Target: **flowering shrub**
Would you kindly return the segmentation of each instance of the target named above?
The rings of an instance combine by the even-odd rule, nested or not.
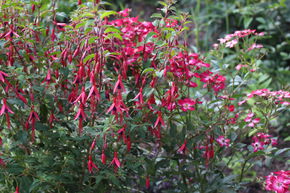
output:
[[[1,26],[1,69],[0,73],[1,89],[0,95],[2,103],[0,117],[3,124],[1,131],[1,175],[3,191],[10,192],[16,188],[16,192],[92,192],[97,190],[101,192],[124,190],[131,192],[138,191],[151,191],[155,192],[166,190],[185,192],[193,191],[198,192],[237,191],[242,189],[240,183],[244,182],[244,177],[257,159],[266,156],[282,154],[290,149],[279,150],[271,146],[277,145],[277,140],[267,133],[273,119],[289,105],[289,92],[283,91],[271,92],[267,89],[249,92],[257,83],[254,77],[260,75],[258,62],[264,53],[261,46],[255,43],[264,34],[251,30],[239,31],[227,36],[207,57],[192,52],[187,45],[187,40],[182,38],[189,22],[186,14],[173,15],[174,9],[171,4],[162,2],[162,14],[154,14],[155,22],[143,22],[137,17],[130,17],[130,8],[118,12],[103,10],[104,2],[94,1],[86,2],[78,1],[79,8],[71,15],[71,22],[65,23],[57,21],[56,2],[52,0],[49,21],[41,14],[42,4],[33,2],[29,8],[25,2],[10,1],[5,4],[2,12],[3,20]],[[25,8],[14,9],[14,15],[8,11],[11,5]],[[241,165],[237,166],[231,165],[239,156]],[[238,174],[228,174],[226,168],[236,170]],[[248,137],[254,135],[252,144],[247,142]],[[231,56],[231,52],[238,52],[235,58]],[[29,17],[34,18],[32,24]],[[28,12],[19,11],[24,9]]]

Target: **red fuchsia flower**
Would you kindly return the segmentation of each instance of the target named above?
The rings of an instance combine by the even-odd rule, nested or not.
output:
[[[151,94],[146,104],[147,104],[149,109],[153,111],[154,111],[154,108],[152,106],[154,103],[156,105],[155,97],[154,94]]]
[[[110,165],[114,165],[115,166],[115,170],[116,169],[120,168],[121,164],[118,158],[118,152],[115,151],[114,153],[114,157],[110,164]]]
[[[91,153],[94,149],[96,144],[96,139],[94,139],[90,147],[90,151]]]
[[[136,107],[140,107],[144,104],[143,95],[143,89],[142,86],[139,90],[139,93],[135,96],[134,100],[139,100],[135,102]]]
[[[14,113],[9,107],[7,104],[7,99],[3,98],[5,99],[2,99],[2,107],[0,111],[0,116],[4,114],[5,113],[7,113],[14,114]]]
[[[0,81],[4,83],[6,80],[5,78],[8,77],[8,74],[7,74],[2,71],[0,71]]]
[[[19,186],[17,186],[14,193],[20,193]]]
[[[181,107],[181,110],[187,112],[185,111],[189,111],[187,110],[191,111],[195,110],[194,105],[195,107],[196,102],[195,100],[188,98],[184,98],[186,99],[182,99],[178,101],[178,103]]]
[[[11,27],[10,28],[10,29],[4,36],[6,39],[12,41],[13,40],[13,36],[17,37],[15,38],[21,37],[13,30],[13,26]]]
[[[13,90],[15,91],[14,92],[16,95],[23,103],[28,104],[28,103],[25,97],[24,97],[19,93],[25,94],[23,90],[18,88],[17,88]]]
[[[271,175],[266,176],[266,181],[265,189],[269,191],[273,191],[276,193],[289,193],[290,179],[290,170],[286,171],[283,170],[276,172],[269,174]]]
[[[126,133],[125,135],[126,129],[125,130],[126,126],[127,125],[124,126],[116,132],[119,134],[118,139],[119,141],[121,137],[122,138],[123,138],[124,143],[126,143]]]
[[[166,107],[167,109],[171,111],[175,109],[176,107],[176,100],[179,95],[178,94],[178,88],[175,83],[172,83],[172,84],[169,90],[165,93],[165,97],[162,100],[162,106]]]
[[[150,178],[147,174],[146,178],[145,183],[146,188],[149,189],[150,187]]]
[[[206,160],[206,165],[208,165],[210,158],[211,160],[214,156],[214,149],[212,144],[207,144],[205,148],[206,149],[204,153],[204,155],[203,155]]]
[[[185,139],[184,142],[177,151],[178,153],[183,154],[186,152],[187,148],[187,142]]]
[[[214,138],[210,136],[208,138],[208,144],[207,142],[206,146],[200,146],[197,148],[201,149],[205,149],[205,153],[204,151],[203,156],[205,159],[205,165],[208,166],[209,162],[209,160],[213,158],[214,156],[214,148],[213,144]]]
[[[128,152],[130,152],[132,143],[131,144],[131,140],[130,136],[126,136],[128,137],[125,137],[125,142],[127,149]]]
[[[52,125],[54,121],[60,121],[55,117],[54,113],[51,113],[49,117],[49,124],[51,129],[52,127]]]
[[[85,120],[86,119],[86,115],[84,111],[84,103],[80,103],[78,111],[74,119],[75,120],[79,118],[80,119]]]
[[[40,121],[38,114],[35,112],[34,107],[33,105],[31,108],[31,111],[28,119],[28,123],[32,124],[31,125],[32,133],[31,132],[32,140],[33,142],[35,138],[35,124],[37,120]]]
[[[50,84],[50,83],[52,79],[51,75],[51,71],[52,70],[48,69],[47,74],[45,78],[42,82],[42,83],[46,82],[46,85]]]
[[[188,87],[194,88],[198,87],[198,84],[197,83],[192,81],[188,81],[187,84]]]
[[[115,115],[115,120],[121,123],[122,121],[123,123],[124,112],[126,112],[128,116],[128,109],[125,105],[122,98],[122,95],[119,93],[118,95],[114,97],[112,105],[110,106],[106,113],[110,113],[110,111],[112,115]]]
[[[161,111],[159,111],[157,112],[158,116],[155,122],[154,127],[155,129],[158,125],[162,124],[160,125],[165,126],[165,124],[163,120]]]
[[[216,140],[217,142],[220,146],[221,147],[225,146],[228,147],[229,147],[230,143],[230,139],[228,139],[223,136],[219,136]]]
[[[113,93],[116,93],[118,91],[119,92],[123,92],[125,90],[124,86],[122,82],[122,76],[120,75],[119,74],[117,82],[115,84],[114,88]]]
[[[7,104],[7,100],[5,99],[6,98],[2,99],[2,104],[3,104],[1,109],[0,111],[0,115],[1,117],[4,113],[6,117],[7,127],[10,128],[10,125],[11,127],[9,112],[10,114],[14,114],[14,113],[9,107]]]
[[[79,130],[79,134],[82,134],[83,125],[83,121],[86,120],[86,115],[84,111],[84,104],[82,103],[80,103],[78,112],[77,113],[74,119],[74,120],[79,119],[79,126],[78,124]]]
[[[99,169],[94,163],[92,160],[92,156],[90,155],[89,154],[87,165],[89,173],[92,173],[94,168],[95,169],[98,171]]]
[[[103,148],[101,156],[101,160],[102,164],[106,164],[106,157],[104,149]]]
[[[6,164],[4,160],[0,158],[0,166],[2,167],[6,166]]]
[[[76,99],[73,103],[77,103],[79,101],[83,104],[87,103],[86,102],[86,98],[87,100],[86,96],[85,87],[82,87],[82,89],[81,93]]]
[[[96,85],[94,83],[91,88],[88,96],[86,100],[88,100],[91,96],[95,96],[95,100],[98,101],[100,101],[100,95]]]

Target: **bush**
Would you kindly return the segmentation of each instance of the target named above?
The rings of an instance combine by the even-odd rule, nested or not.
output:
[[[276,148],[278,139],[268,134],[272,121],[276,119],[279,113],[287,110],[289,103],[289,91],[271,91],[261,68],[262,58],[267,52],[256,40],[263,40],[263,33],[255,30],[241,30],[220,39],[218,45],[205,57],[191,52],[184,37],[190,22],[187,14],[175,14],[173,4],[162,2],[161,13],[153,14],[154,22],[142,22],[136,17],[130,17],[130,8],[117,12],[103,9],[107,3],[98,1],[76,2],[79,7],[70,15],[71,21],[66,23],[57,20],[57,1],[25,2],[11,0],[3,4],[1,14],[3,21],[1,25],[1,69],[0,74],[1,90],[0,95],[2,103],[0,117],[2,123],[1,136],[1,180],[0,191],[5,192],[57,192],[114,192],[118,191],[135,192],[235,192],[244,190],[243,185],[254,178],[247,178],[250,169],[264,164],[265,157],[268,161],[277,156],[283,158],[289,152],[289,148],[281,149]],[[266,190],[277,190],[276,185],[283,182],[283,192],[287,191],[289,172],[274,173],[281,176],[285,180],[279,181],[270,176],[267,180]]]

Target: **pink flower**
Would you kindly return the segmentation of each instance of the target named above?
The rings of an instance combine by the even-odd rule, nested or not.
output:
[[[245,67],[248,67],[248,65],[237,64],[239,65],[236,66],[236,70],[238,70],[238,72],[241,68]]]
[[[256,152],[260,150],[263,150],[264,148],[261,142],[259,141],[257,141],[251,144],[254,149],[254,152]]]
[[[254,119],[252,118],[256,115],[252,112],[250,112],[249,114],[248,112],[246,119],[245,117],[244,121],[249,123],[248,126],[249,127],[255,127],[256,124],[260,122],[260,118],[256,118]]]
[[[248,49],[248,51],[255,49],[263,48],[263,45],[254,43],[254,44],[251,45]]]
[[[271,175],[266,176],[266,184],[265,189],[269,191],[273,191],[276,193],[289,193],[290,177],[290,171],[285,171],[281,170],[281,171],[276,172],[269,174]]]
[[[229,147],[230,139],[228,139],[223,136],[220,136],[216,139],[217,143],[221,146],[219,147],[223,147],[224,146]]]
[[[128,17],[129,13],[131,10],[132,9],[127,8],[117,13],[119,14],[119,15],[123,17]]]
[[[264,133],[257,133],[254,137],[253,135],[252,141],[253,139],[253,143],[251,144],[254,149],[254,152],[257,152],[255,151],[266,149],[264,148],[268,145],[272,145],[273,146],[277,145],[277,139],[273,138],[272,137],[271,135]]]
[[[238,39],[233,39],[235,40],[232,40],[228,42],[227,42],[225,47],[233,48],[238,42]]]
[[[240,106],[246,102],[246,100],[245,100],[238,102],[239,107]]]
[[[178,103],[181,107],[181,110],[186,112],[186,111],[190,110],[191,111],[195,110],[194,105],[196,104],[195,100],[188,98],[184,98],[186,99],[182,99],[178,101]]]

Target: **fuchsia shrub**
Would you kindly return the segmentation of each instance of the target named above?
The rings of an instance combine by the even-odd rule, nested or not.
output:
[[[0,118],[3,124],[0,143],[3,148],[0,159],[0,164],[3,169],[18,162],[25,168],[22,172],[32,181],[30,189],[41,191],[45,183],[49,184],[50,190],[69,191],[72,185],[52,183],[50,178],[39,177],[37,172],[29,167],[7,149],[19,148],[27,159],[53,151],[53,148],[40,153],[47,139],[43,136],[46,132],[59,133],[60,142],[66,144],[70,140],[62,138],[65,134],[71,140],[76,139],[73,144],[63,146],[77,152],[77,159],[83,160],[76,167],[81,176],[75,178],[82,180],[75,183],[81,193],[84,189],[91,191],[102,188],[103,192],[129,188],[147,191],[157,191],[161,189],[181,191],[211,192],[242,189],[239,184],[250,167],[249,163],[266,155],[266,150],[277,152],[277,139],[268,134],[271,119],[276,118],[278,113],[289,105],[289,92],[264,89],[250,91],[247,84],[258,74],[261,45],[254,43],[265,34],[252,30],[239,31],[224,37],[207,58],[189,50],[187,40],[182,39],[189,22],[186,15],[170,15],[172,5],[164,3],[163,13],[153,22],[143,22],[137,17],[130,17],[130,8],[119,12],[102,10],[102,3],[95,1],[85,5],[78,0],[79,9],[72,15],[72,21],[68,24],[53,20],[48,28],[36,21],[28,26],[19,25],[24,22],[5,12],[5,17],[1,25],[1,42],[3,42],[0,77],[1,88],[0,92],[1,102]],[[277,184],[278,177],[272,175],[266,179],[266,189],[281,192],[287,192],[289,176],[280,174],[283,178],[281,186]],[[7,174],[6,179],[12,180],[16,185],[20,181],[20,190],[27,191],[20,174],[11,179]],[[228,66],[222,62],[235,49],[240,50]],[[13,135],[30,134],[30,139],[24,142],[18,142]],[[236,168],[230,168],[233,157],[241,158],[241,165]],[[239,175],[232,175],[224,172],[225,167],[237,170]],[[40,17],[33,14],[40,5],[33,4],[31,16]],[[64,153],[60,159],[72,159],[69,154]],[[244,142],[253,134],[252,143]],[[163,179],[167,174],[171,179]],[[8,189],[14,184],[7,184]],[[18,185],[15,192],[19,192]]]

